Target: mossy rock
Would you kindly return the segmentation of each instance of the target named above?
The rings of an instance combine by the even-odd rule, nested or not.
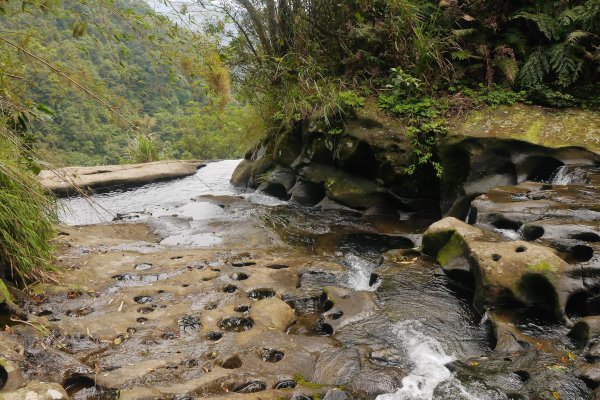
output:
[[[435,258],[443,268],[455,260],[463,261],[468,260],[469,268],[475,280],[475,293],[474,304],[481,310],[515,303],[545,307],[552,311],[559,320],[563,319],[568,298],[575,292],[582,289],[582,283],[568,277],[568,265],[550,248],[529,242],[517,241],[504,241],[494,234],[485,232],[454,218],[449,217],[437,222],[428,229],[423,238],[423,252]]]
[[[450,121],[450,131],[452,135],[465,137],[484,138],[515,139],[550,148],[575,147],[582,147],[600,155],[600,113],[591,110],[575,109],[559,110],[520,104],[510,106],[504,106],[471,111],[467,115],[455,118]]]

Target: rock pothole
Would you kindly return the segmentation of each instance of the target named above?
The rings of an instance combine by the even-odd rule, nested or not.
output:
[[[260,381],[254,381],[250,382],[236,385],[232,388],[232,391],[238,393],[254,393],[266,390],[267,386],[264,382]]]
[[[249,275],[243,272],[236,272],[230,275],[230,277],[231,279],[239,281],[248,279],[249,277]]]
[[[229,369],[236,369],[242,367],[242,362],[241,358],[237,355],[231,357],[224,361],[221,365],[222,368]]]
[[[242,332],[247,331],[253,327],[254,323],[250,318],[231,317],[227,317],[218,323],[219,328],[229,332]]]
[[[261,359],[265,362],[275,363],[280,361],[282,360],[284,356],[284,352],[279,350],[269,349],[263,349],[262,355]]]
[[[255,289],[248,292],[247,295],[250,298],[254,300],[260,300],[268,298],[274,297],[276,293],[273,289],[265,288],[261,288],[259,289]]]

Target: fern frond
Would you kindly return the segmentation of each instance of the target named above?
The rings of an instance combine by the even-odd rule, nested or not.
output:
[[[568,9],[567,9],[560,14],[558,18],[559,22],[564,26],[567,26],[580,21],[585,18],[585,11],[586,11],[584,6],[578,6]]]
[[[534,13],[523,11],[515,15],[510,19],[518,19],[520,18],[535,23],[541,33],[542,33],[550,40],[556,40],[560,39],[561,35],[561,27],[557,20],[551,16],[547,14],[543,13]]]
[[[526,62],[520,70],[518,75],[518,79],[523,86],[534,86],[541,83],[550,71],[551,67],[548,55],[540,49],[538,49],[529,55]]]
[[[563,87],[566,87],[573,83],[578,79],[583,67],[583,59],[582,59],[571,52],[570,46],[564,43],[553,46],[550,50],[550,61],[553,71],[556,75],[558,80],[558,84]]]
[[[577,43],[578,41],[591,36],[593,35],[589,32],[580,30],[576,30],[569,33],[564,41],[570,44]]]
[[[527,39],[524,34],[520,31],[516,29],[511,29],[507,31],[504,37],[504,42],[511,46],[513,48],[517,50],[521,54],[526,54],[528,47]]]

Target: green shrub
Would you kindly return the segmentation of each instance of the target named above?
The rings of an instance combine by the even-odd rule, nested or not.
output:
[[[129,157],[132,162],[137,163],[144,163],[156,161],[160,160],[160,153],[158,145],[155,138],[153,136],[144,134],[137,134],[129,144]]]
[[[52,248],[49,241],[54,237],[55,207],[53,199],[47,195],[35,176],[27,168],[28,162],[21,156],[22,152],[16,138],[9,133],[0,131],[0,277],[19,285],[24,285],[28,282],[41,279],[47,270],[51,268]]]

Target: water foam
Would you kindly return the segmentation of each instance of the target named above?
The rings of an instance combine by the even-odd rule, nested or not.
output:
[[[350,253],[344,256],[343,264],[348,268],[348,286],[353,289],[358,291],[361,290],[372,291],[376,290],[380,283],[380,280],[370,286],[371,275],[376,267],[376,265],[354,254]]]
[[[423,324],[419,321],[413,320],[407,320],[394,325],[394,332],[400,341],[400,345],[404,348],[409,359],[413,363],[413,368],[410,372],[402,381],[402,387],[394,393],[377,396],[377,400],[433,400],[434,389],[441,383],[453,377],[445,364],[454,361],[454,357],[446,354],[440,342],[434,338],[422,333]]]

